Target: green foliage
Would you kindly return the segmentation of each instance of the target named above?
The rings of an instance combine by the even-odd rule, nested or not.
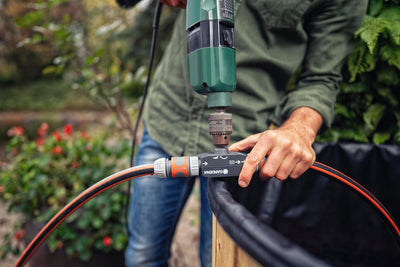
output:
[[[50,65],[43,68],[42,75],[48,78],[58,78],[62,77],[65,82],[71,84],[71,88],[77,90],[82,95],[92,100],[96,105],[114,113],[121,129],[132,132],[131,118],[125,103],[130,91],[141,91],[134,96],[141,94],[144,83],[143,79],[132,73],[130,64],[125,66],[112,48],[113,41],[108,39],[116,31],[124,26],[119,17],[105,25],[100,25],[93,45],[89,46],[87,40],[84,39],[85,29],[83,21],[74,20],[68,13],[61,19],[51,15],[62,9],[65,2],[60,0],[48,1],[38,1],[29,12],[17,20],[18,25],[31,30],[34,34],[20,41],[19,48],[40,43],[49,43],[57,52]]]
[[[370,142],[376,144],[390,143],[400,145],[400,73],[400,0],[371,0],[362,27],[355,33],[356,45],[347,62],[348,73],[344,73],[345,79],[335,106],[335,122],[331,128],[318,137],[317,141],[323,142],[330,141],[343,141]]]
[[[129,155],[129,144],[120,142],[107,145],[107,136],[90,137],[84,132],[73,132],[71,125],[66,125],[61,133],[54,131],[52,135],[47,135],[48,125],[44,122],[38,130],[38,138],[33,141],[28,140],[21,127],[14,127],[8,132],[12,137],[8,146],[10,163],[3,166],[0,175],[0,199],[9,204],[9,212],[23,213],[23,219],[15,227],[16,234],[7,234],[4,238],[5,244],[0,250],[3,257],[10,252],[18,252],[15,241],[21,241],[25,224],[31,221],[46,223],[70,201],[78,195],[85,189],[121,168],[118,163]],[[90,260],[94,248],[99,251],[122,251],[127,241],[123,219],[123,208],[125,201],[124,189],[120,187],[115,187],[104,192],[88,202],[73,214],[48,237],[47,243],[51,251],[62,249],[69,255],[84,260]]]
[[[82,94],[78,91],[72,90],[70,85],[66,83],[63,79],[41,79],[41,80],[28,83],[24,85],[13,85],[1,87],[0,92],[0,111],[27,111],[25,110],[33,111],[66,110],[101,110],[101,108],[88,98],[82,97]],[[12,125],[8,125],[9,128]]]

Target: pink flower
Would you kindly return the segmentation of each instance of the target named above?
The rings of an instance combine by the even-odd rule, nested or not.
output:
[[[35,142],[37,146],[43,146],[45,142],[45,139],[42,137],[38,137],[40,138],[37,138]]]
[[[57,146],[51,149],[51,153],[55,155],[60,154],[64,153],[63,152],[63,150],[61,146]]]
[[[71,124],[68,124],[64,126],[63,132],[65,135],[69,136],[73,133],[72,132],[73,129]]]
[[[46,135],[49,128],[49,125],[45,122],[44,121],[38,129],[37,132],[39,137],[44,137]]]
[[[23,136],[24,134],[24,129],[20,126],[16,126],[12,127],[12,128],[8,130],[7,134],[11,137],[12,136]]]
[[[112,240],[109,236],[105,236],[103,239],[103,244],[108,247],[109,246],[112,244]]]
[[[53,137],[59,142],[62,140],[61,136],[57,130],[56,129],[53,133]]]

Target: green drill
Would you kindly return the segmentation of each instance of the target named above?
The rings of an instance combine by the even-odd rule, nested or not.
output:
[[[224,112],[226,107],[232,106],[232,93],[236,86],[236,62],[234,36],[234,9],[233,0],[187,0],[187,14],[186,21],[188,74],[190,83],[194,90],[198,93],[207,95],[207,107],[216,109],[214,113],[209,117],[210,133],[213,137],[213,142],[216,147],[224,147],[229,144],[229,137],[232,131],[232,115]]]

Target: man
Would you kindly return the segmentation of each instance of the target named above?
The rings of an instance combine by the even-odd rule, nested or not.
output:
[[[242,188],[247,186],[257,165],[264,157],[269,156],[260,173],[261,178],[275,177],[279,179],[297,178],[313,164],[316,155],[311,147],[321,126],[329,127],[333,119],[333,107],[341,78],[341,68],[347,55],[351,52],[353,34],[360,27],[367,4],[367,0],[296,0],[286,1],[264,0],[235,0],[235,22],[237,69],[237,88],[233,95],[233,106],[227,111],[233,114],[233,132],[230,139],[237,142],[230,146],[230,151],[250,151],[237,182]],[[205,96],[196,94],[191,88],[187,79],[185,15],[182,11],[177,18],[170,44],[156,72],[148,98],[144,116],[145,130],[138,152],[137,165],[154,162],[156,158],[196,154],[213,151],[211,138],[208,133],[208,115],[212,111],[207,109]],[[145,177],[134,181],[131,208],[130,229],[132,233],[126,253],[126,266],[166,266],[170,254],[170,246],[177,221],[194,183],[193,179],[162,179]],[[200,254],[202,266],[211,266],[211,213],[206,196],[206,179],[200,178],[201,200]],[[185,8],[186,0],[159,0],[167,5]],[[296,72],[297,76],[295,89],[287,92],[287,83]],[[270,129],[271,124],[279,127]]]

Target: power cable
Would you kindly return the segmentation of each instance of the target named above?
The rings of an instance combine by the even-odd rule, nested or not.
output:
[[[144,88],[142,100],[136,120],[134,129],[132,134],[132,138],[130,160],[130,167],[134,167],[135,156],[135,152],[137,133],[142,115],[146,98],[147,96],[148,90],[150,83],[156,45],[157,32],[161,14],[163,4],[157,0],[157,3],[153,19],[153,23],[152,27],[153,29],[152,34],[152,38],[150,52],[150,56],[148,66],[148,70],[146,83]],[[126,192],[126,200],[124,208],[125,226],[129,238],[131,235],[129,227],[129,217],[128,219],[130,201],[131,189],[131,180],[128,181]]]

